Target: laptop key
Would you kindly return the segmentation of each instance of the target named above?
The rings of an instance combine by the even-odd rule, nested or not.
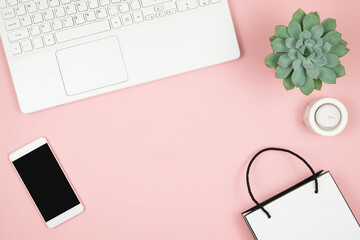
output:
[[[148,7],[150,6],[159,4],[164,3],[169,1],[171,0],[142,0],[142,3],[143,7]]]
[[[14,56],[15,55],[20,54],[22,51],[20,45],[20,43],[15,43],[11,45],[11,50]]]
[[[41,32],[39,26],[33,26],[29,28],[29,30],[31,34],[31,36],[37,36],[41,34]]]
[[[124,14],[123,16],[122,14],[122,19],[124,26],[127,26],[133,24],[133,22],[132,18],[130,14]]]
[[[34,47],[35,49],[39,49],[44,47],[44,43],[43,42],[42,37],[38,37],[33,39]]]
[[[121,22],[120,17],[115,17],[111,19],[112,26],[114,29],[122,27],[121,26]]]
[[[3,10],[2,12],[2,16],[4,20],[9,19],[15,17],[15,13],[14,13],[13,9],[10,8],[10,9]]]
[[[7,6],[6,1],[4,0],[0,0],[0,8],[6,8]]]
[[[51,27],[50,23],[46,22],[40,25],[41,32],[42,31],[44,33],[52,32],[51,31]]]
[[[165,12],[169,15],[175,14],[176,13],[176,9],[170,9]]]
[[[28,15],[26,15],[20,18],[22,22],[22,24],[24,27],[32,25],[32,21],[30,16]]]
[[[14,19],[10,20],[6,22],[5,23],[5,28],[8,30],[12,30],[20,28],[21,26],[19,19]]]
[[[49,0],[50,5],[52,8],[55,7],[59,6],[60,4],[59,0]]]
[[[54,14],[52,10],[48,10],[44,12],[44,17],[46,21],[47,21],[51,20],[55,18]]]
[[[63,28],[62,21],[61,20],[57,20],[53,22],[52,21],[52,26],[54,30],[59,30]]]
[[[179,12],[190,10],[198,7],[198,5],[197,0],[180,0],[182,1],[177,1],[176,4],[177,8]]]
[[[17,15],[17,16],[21,16],[26,14],[26,10],[24,5],[18,5],[18,6],[14,8]]]
[[[155,15],[153,14],[148,14],[150,15],[146,15],[145,18],[148,22],[149,21],[155,19]]]
[[[115,5],[108,7],[108,11],[110,16],[118,15],[119,14],[118,9],[116,5]]]
[[[27,4],[26,5],[26,6],[28,13],[33,13],[37,11],[37,9],[38,11],[37,6],[35,2],[31,2]]]
[[[18,4],[18,1],[16,0],[8,0],[8,3],[9,7],[12,7]]]
[[[44,39],[46,46],[50,46],[55,44],[55,40],[54,39],[53,34],[47,34],[49,35],[45,35],[44,38]]]
[[[33,18],[34,25],[35,24],[43,22],[43,18],[41,13],[37,13],[32,16]]]
[[[79,14],[81,15],[76,15],[74,18],[76,24],[79,25],[85,23],[85,19],[83,14]]]
[[[137,10],[141,8],[140,4],[138,0],[133,0],[135,1],[131,1],[130,4],[132,10]]]
[[[103,9],[98,9],[96,12],[99,19],[102,19],[107,17],[107,13],[105,8],[101,8]]]
[[[99,4],[97,0],[89,0],[89,7],[90,9],[94,9],[99,7]]]
[[[23,41],[21,45],[24,52],[28,52],[33,50],[33,47],[31,42],[28,38],[28,40]]]
[[[67,17],[69,18],[66,18],[63,20],[65,28],[71,27],[74,26],[74,22],[72,17]]]
[[[40,0],[38,3],[39,10],[44,10],[49,8],[48,2],[45,0]]]
[[[157,18],[163,17],[166,16],[165,12],[158,12],[155,14]]]
[[[134,21],[135,23],[139,23],[144,21],[144,19],[142,11],[138,11],[133,13]]]
[[[94,12],[92,11],[88,12],[85,14],[86,19],[88,22],[95,21],[96,20],[96,16]]]
[[[154,9],[156,12],[164,10],[164,6],[162,5],[157,5],[159,6],[155,6]]]
[[[128,3],[124,2],[124,3],[119,4],[119,8],[121,13],[125,13],[130,11],[130,9]]]
[[[199,0],[200,5],[201,7],[206,6],[210,4],[209,0]]]
[[[29,37],[29,33],[27,29],[25,28],[23,29],[22,29],[8,33],[8,38],[10,42],[21,40]]]
[[[64,42],[83,37],[103,32],[110,30],[110,25],[108,20],[103,20],[105,21],[101,21],[77,27],[62,31],[58,32],[55,34],[56,38],[59,43]]]

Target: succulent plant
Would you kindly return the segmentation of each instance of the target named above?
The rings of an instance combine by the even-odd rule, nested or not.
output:
[[[271,46],[274,53],[269,54],[265,60],[265,64],[270,68],[276,68],[275,77],[283,80],[283,84],[286,90],[288,90],[298,87],[304,95],[309,95],[314,89],[321,90],[322,82],[330,84],[336,84],[336,79],[345,75],[345,69],[338,59],[348,53],[347,42],[341,39],[342,35],[335,31],[336,25],[336,20],[329,18],[321,22],[318,12],[313,12],[306,14],[303,10],[299,9],[294,14],[288,26],[281,25],[275,26],[275,35],[270,38]]]

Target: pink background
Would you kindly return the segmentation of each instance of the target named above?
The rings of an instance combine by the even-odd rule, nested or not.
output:
[[[261,148],[269,146],[280,146],[289,148],[303,155],[313,166],[315,170],[330,170],[344,194],[356,217],[360,219],[359,163],[360,121],[360,74],[359,59],[360,53],[359,2],[354,0],[261,1],[257,0],[247,1],[229,0],[242,54],[239,60],[108,94],[25,116],[20,112],[2,47],[0,56],[0,239],[118,239],[141,240],[185,240],[253,239],[240,213],[254,205],[247,193],[245,182],[245,169],[252,155]],[[288,23],[293,12],[301,7],[306,11],[318,10],[323,20],[329,16],[338,20],[338,30],[349,43],[350,53],[342,59],[348,75],[338,80],[337,85],[324,85],[323,90],[306,97],[297,90],[286,92],[283,88],[281,80],[274,78],[274,70],[266,68],[263,62],[266,55],[271,51],[268,37],[273,35],[275,25]],[[8,153],[41,136],[47,137],[87,209],[84,213],[53,230],[46,227],[8,159]],[[255,196],[261,201],[310,175],[307,168],[294,158],[278,153],[267,153],[255,163],[251,178]],[[345,104],[349,112],[349,122],[344,132],[335,137],[329,138],[316,135],[307,130],[302,122],[302,113],[307,102],[315,98],[328,96],[337,98]]]

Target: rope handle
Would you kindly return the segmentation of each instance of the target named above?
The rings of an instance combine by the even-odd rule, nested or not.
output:
[[[300,159],[309,169],[313,175],[314,177],[316,174],[313,169],[307,161],[299,155],[287,149],[270,147],[271,148],[266,148],[261,150],[253,156],[247,168],[246,177],[248,192],[251,198],[256,205],[266,214],[268,218],[272,218],[269,212],[256,200],[251,190],[249,178],[250,170],[251,167],[256,158],[261,154],[268,151],[279,151],[288,153]],[[318,182],[317,178],[314,179],[315,183],[315,191],[314,191],[317,195],[318,191]]]

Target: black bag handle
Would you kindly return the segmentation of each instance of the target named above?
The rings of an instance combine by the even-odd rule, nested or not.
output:
[[[258,156],[263,153],[267,151],[277,151],[286,152],[295,156],[301,160],[310,170],[314,177],[316,176],[316,174],[313,169],[307,161],[303,158],[297,154],[287,149],[271,147],[270,148],[266,148],[261,150],[253,156],[253,157],[249,163],[248,167],[247,168],[246,177],[248,192],[251,198],[258,208],[262,209],[262,211],[266,214],[268,218],[271,218],[271,216],[267,210],[255,199],[253,194],[251,190],[249,178],[250,169],[253,163]],[[315,184],[315,193],[318,193],[318,182],[317,178],[314,178]]]

